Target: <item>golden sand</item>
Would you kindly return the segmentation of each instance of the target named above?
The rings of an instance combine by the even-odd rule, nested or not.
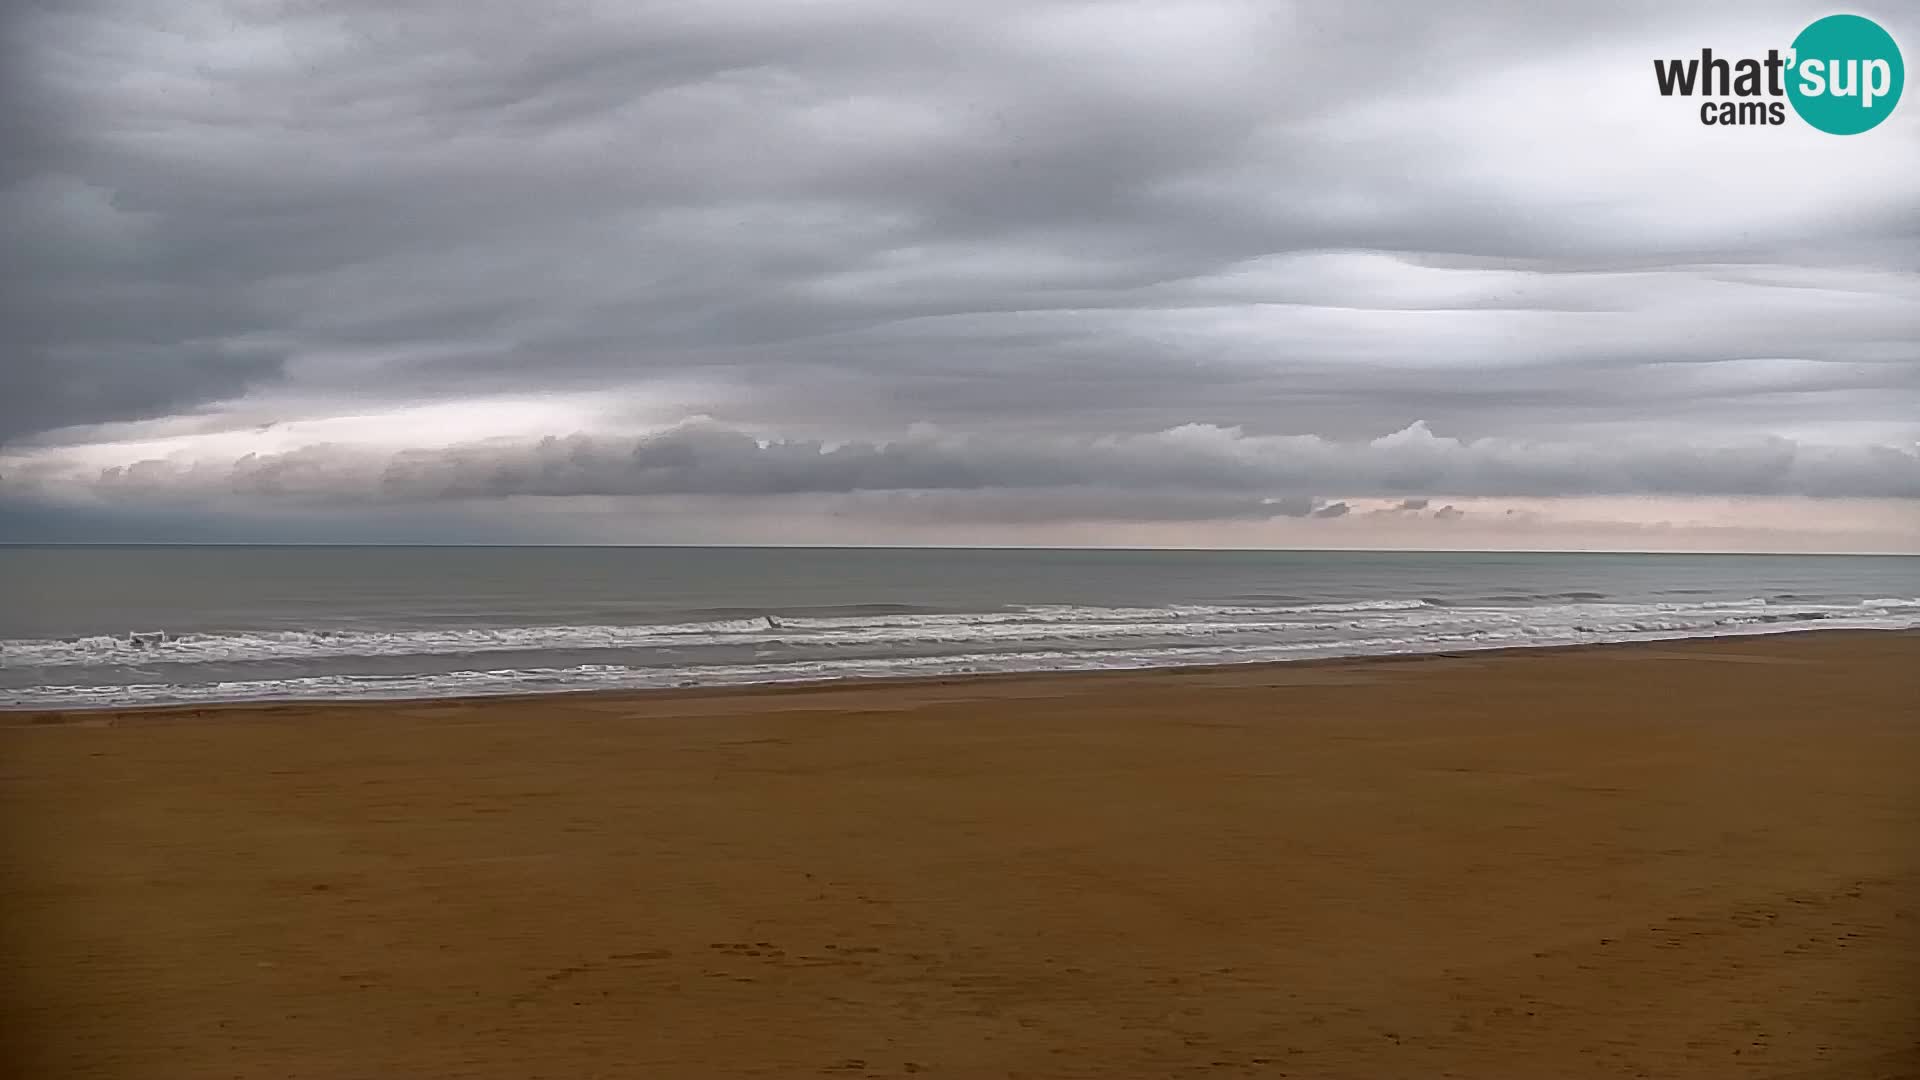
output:
[[[0,715],[8,1056],[15,1075],[52,1078],[1127,1077],[1783,1077],[1862,1080],[1920,1074],[1920,634],[1840,634],[1136,674],[959,679],[753,691],[581,695],[509,700]]]

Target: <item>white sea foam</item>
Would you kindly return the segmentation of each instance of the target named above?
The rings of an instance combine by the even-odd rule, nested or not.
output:
[[[704,647],[814,649],[1003,646],[1091,643],[1137,639],[1250,639],[1284,634],[1293,645],[1319,638],[1336,641],[1391,628],[1414,639],[1496,631],[1530,636],[1630,632],[1712,631],[1755,623],[1920,622],[1920,600],[1888,598],[1853,603],[1776,605],[1758,599],[1698,604],[1569,603],[1518,607],[1438,607],[1420,600],[1262,607],[1178,605],[1163,608],[1043,607],[1008,612],[721,620],[648,625],[579,625],[373,630],[289,630],[170,634],[145,630],[116,636],[0,641],[0,665],[10,668],[179,665],[372,657],[459,656],[506,652],[655,651],[666,653]]]
[[[168,634],[147,631],[118,636],[0,641],[0,663],[17,666],[184,663],[310,659],[361,656],[455,655],[519,651],[656,648],[662,649],[775,642],[831,645],[890,644],[961,644],[974,641],[1073,640],[1167,634],[1194,636],[1298,628],[1300,616],[1322,613],[1418,610],[1424,603],[1391,601],[1391,606],[1327,604],[1271,608],[1185,605],[1162,608],[1047,606],[1008,612],[919,614],[716,620],[686,623],[623,625],[575,625],[385,630],[290,630]]]
[[[1296,657],[1748,634],[1822,627],[1891,629],[1920,627],[1920,598],[1885,598],[1845,603],[1808,603],[1756,597],[1701,603],[1624,603],[1587,600],[1530,605],[1445,606],[1421,600],[1246,605],[1142,607],[1049,606],[985,613],[922,613],[711,620],[663,624],[266,631],[170,634],[144,629],[124,635],[0,641],[0,705],[15,707],[311,697],[388,697],[757,682],[983,671],[1062,670],[1287,659]]]
[[[1242,643],[1084,650],[1037,650],[719,664],[678,667],[640,667],[617,664],[579,664],[551,667],[499,668],[393,675],[339,674],[198,682],[149,682],[104,685],[74,684],[33,686],[7,694],[0,701],[11,708],[99,708],[132,705],[319,699],[411,699],[541,692],[728,686],[854,678],[886,678],[1016,672],[1114,670],[1274,661],[1332,656],[1363,656],[1468,651],[1507,647],[1664,640],[1693,637],[1773,634],[1830,625],[1890,629],[1920,626],[1920,617],[1903,621],[1866,617],[1845,622],[1723,621],[1712,634],[1702,635],[1700,627],[1673,620],[1626,622],[1605,630],[1554,631],[1536,624],[1513,622],[1506,627],[1272,644]]]

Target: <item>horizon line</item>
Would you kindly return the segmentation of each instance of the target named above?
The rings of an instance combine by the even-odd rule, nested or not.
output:
[[[1193,553],[1411,554],[1450,555],[1519,554],[1540,555],[1649,555],[1918,558],[1920,551],[1890,551],[1829,550],[1813,551],[1589,548],[1430,548],[1364,547],[1342,548],[1290,547],[1213,547],[1048,545],[788,544],[746,543],[538,543],[440,542],[218,541],[0,541],[0,548],[66,549],[71,548],[264,548],[319,549],[368,548],[384,549],[575,550],[698,550],[955,551]]]

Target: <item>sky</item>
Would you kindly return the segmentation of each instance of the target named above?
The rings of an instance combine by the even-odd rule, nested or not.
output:
[[[515,0],[0,0],[0,541],[963,544],[1920,552],[1920,100],[1860,136],[1829,136],[1806,125],[1703,127],[1696,101],[1657,94],[1654,58],[1763,55],[1833,8],[1791,3],[1056,2],[996,0]],[[1877,20],[1920,60],[1920,16],[1908,5],[1852,7]]]

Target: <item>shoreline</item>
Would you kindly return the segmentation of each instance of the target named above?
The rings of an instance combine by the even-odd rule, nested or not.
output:
[[[152,710],[0,726],[0,1024],[14,1071],[53,1080],[195,1080],[207,1076],[464,1076],[884,1077],[899,1080],[1121,1076],[1658,1076],[1881,1080],[1920,1075],[1920,846],[1920,634],[1857,630],[1094,674],[1017,675],[654,692]]]
[[[828,676],[816,679],[736,683],[727,685],[544,690],[438,696],[269,698],[147,704],[58,707],[0,705],[0,728],[129,721],[187,716],[200,720],[219,713],[325,709],[358,710],[445,706],[463,708],[487,703],[526,704],[572,699],[617,701],[799,694],[881,688],[990,684],[1008,681],[1106,679],[1217,674],[1224,672],[1421,662],[1425,661],[1693,645],[1759,639],[1902,635],[1920,637],[1920,627],[1885,629],[1797,627],[1724,634],[1587,642],[1443,649],[1429,652],[1404,652],[1318,656],[1293,659],[1089,669],[1045,669],[892,676]]]

